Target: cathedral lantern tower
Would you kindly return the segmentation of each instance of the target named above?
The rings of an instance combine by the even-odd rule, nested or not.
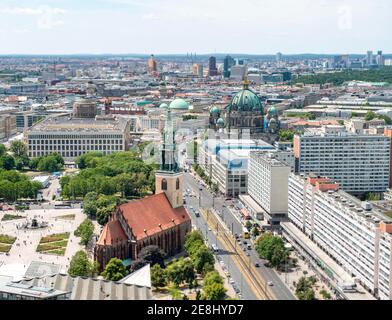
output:
[[[189,105],[182,99],[175,99],[167,108],[165,125],[162,144],[160,150],[160,169],[156,172],[155,185],[156,194],[165,193],[173,208],[177,208],[183,205],[183,188],[184,180],[183,173],[180,168],[178,163],[175,137],[176,129],[173,120],[173,116],[174,110],[185,110],[189,109]]]

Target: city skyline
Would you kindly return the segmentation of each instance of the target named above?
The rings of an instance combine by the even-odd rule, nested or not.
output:
[[[272,1],[243,0],[241,4],[241,11],[233,1],[188,1],[180,6],[177,0],[165,1],[164,7],[156,0],[143,1],[129,0],[89,0],[79,3],[74,0],[45,0],[18,1],[4,0],[0,6],[0,39],[8,45],[1,48],[0,54],[147,54],[151,52],[166,54],[177,54],[183,52],[197,52],[201,54],[244,52],[251,54],[274,54],[279,51],[285,54],[299,54],[310,52],[317,54],[360,53],[370,50],[382,50],[386,53],[392,52],[392,46],[388,40],[388,31],[392,26],[389,16],[392,8],[392,3],[385,0],[379,0],[371,2],[347,0],[319,1],[299,0],[294,7],[286,0]],[[377,24],[371,23],[377,18]]]

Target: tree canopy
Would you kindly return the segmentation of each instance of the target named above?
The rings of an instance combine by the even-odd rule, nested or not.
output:
[[[112,258],[106,266],[104,271],[100,274],[107,280],[116,281],[118,281],[124,278],[128,273],[128,272],[120,259],[116,258]]]
[[[173,283],[177,288],[181,283],[185,282],[189,284],[192,284],[195,278],[194,268],[192,263],[190,259],[181,257],[181,258],[174,260],[168,265],[166,269],[167,279]]]
[[[167,285],[167,276],[165,270],[161,268],[162,267],[158,264],[156,264],[151,267],[151,283],[153,287],[158,288],[163,287]]]
[[[36,181],[32,181],[25,175],[18,172],[14,170],[0,170],[0,198],[3,198],[9,201],[15,201],[20,198],[29,199],[36,199],[38,194],[39,190],[43,188],[42,184]]]
[[[313,286],[316,282],[314,277],[308,277],[310,278],[302,277],[301,277],[297,283],[296,286],[296,294],[299,300],[315,300],[315,293],[313,287]]]
[[[142,248],[138,256],[138,258],[143,260],[150,264],[152,267],[156,264],[161,265],[159,266],[164,267],[164,259],[166,255],[164,251],[159,248],[160,247],[153,245],[152,245]]]
[[[269,261],[272,267],[278,267],[287,260],[289,256],[289,252],[285,247],[282,238],[275,236],[270,233],[265,233],[257,240],[256,245],[256,251],[258,252],[259,256]]]
[[[223,285],[219,283],[214,283],[212,284],[207,286],[203,288],[204,294],[203,298],[206,300],[222,300],[224,299],[226,295],[226,291],[227,291]]]
[[[325,73],[320,73],[312,75],[300,76],[292,80],[293,84],[297,83],[312,84],[322,84],[331,83],[337,86],[342,85],[344,82],[356,80],[356,81],[377,82],[385,82],[392,83],[392,67],[386,66],[381,68],[372,70],[345,70],[341,72]]]
[[[74,232],[75,236],[80,237],[81,239],[81,244],[85,245],[86,246],[88,244],[92,237],[94,233],[94,226],[92,222],[89,219],[85,219]]]
[[[98,266],[96,262],[90,261],[88,257],[86,252],[82,250],[76,252],[74,256],[72,257],[68,271],[69,275],[73,276],[74,277],[79,276],[90,277],[96,274],[98,269]]]
[[[91,152],[78,157],[76,161],[81,169],[79,174],[62,180],[62,197],[69,198],[83,197],[90,192],[94,192],[98,194],[113,195],[120,193],[122,197],[133,198],[139,198],[144,196],[153,192],[155,187],[155,166],[146,164],[136,153],[130,152],[120,152],[105,156],[96,152]]]

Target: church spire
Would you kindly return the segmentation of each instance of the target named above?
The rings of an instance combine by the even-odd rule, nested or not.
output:
[[[243,88],[244,90],[248,90],[249,88],[249,79],[248,81],[247,76],[245,76],[243,83]]]
[[[160,169],[155,172],[155,190],[156,194],[165,193],[168,200],[173,208],[177,208],[183,205],[183,192],[184,178],[176,158],[176,145],[175,136],[176,130],[173,119],[172,109],[175,109],[176,104],[172,102],[166,112],[165,126],[162,137],[163,139],[160,151]],[[177,104],[177,109],[181,109],[178,106]]]
[[[244,71],[243,84],[243,88],[244,90],[248,90],[249,89],[249,85],[248,74],[247,66],[246,66]]]
[[[165,127],[163,133],[163,137],[162,146],[160,152],[161,152],[160,171],[179,172],[179,167],[175,157],[176,150],[176,146],[175,135],[176,130],[175,130],[172,116],[170,108],[167,111],[166,116]]]

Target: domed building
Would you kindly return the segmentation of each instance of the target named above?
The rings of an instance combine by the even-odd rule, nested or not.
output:
[[[218,119],[222,118],[221,117],[221,110],[216,106],[212,106],[210,110],[209,124],[209,128],[212,129],[216,130],[218,129],[217,126]]]
[[[176,99],[172,101],[169,106],[170,109],[181,110],[187,110],[189,109],[189,105],[185,100],[181,99]]]
[[[267,116],[265,120],[265,128],[267,132],[274,134],[278,132],[280,128],[280,123],[277,109],[273,106],[271,106],[267,111]]]
[[[264,117],[263,106],[259,97],[253,91],[249,89],[249,82],[245,79],[243,89],[239,92],[233,97],[231,102],[225,109],[226,112],[224,121],[228,130],[237,129],[241,132],[244,130],[249,130],[251,135],[254,134],[262,134],[264,127]]]

